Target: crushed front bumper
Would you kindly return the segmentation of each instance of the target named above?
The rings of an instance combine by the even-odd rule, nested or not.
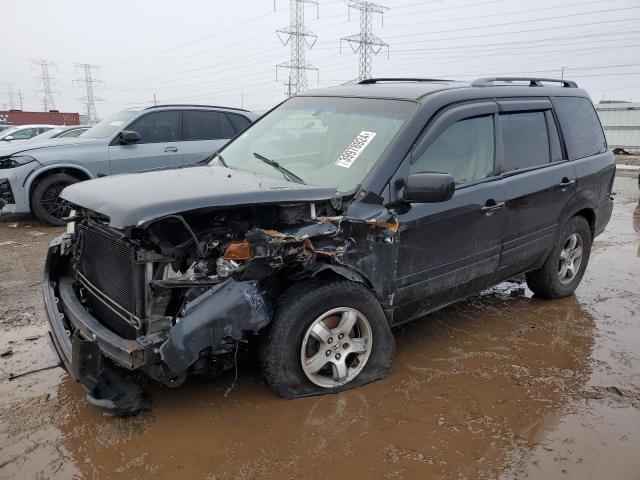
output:
[[[140,370],[152,378],[168,385],[177,384],[176,379],[182,379],[204,352],[215,355],[227,353],[249,332],[256,333],[270,322],[272,317],[272,306],[255,281],[239,282],[230,278],[210,288],[185,306],[183,315],[175,325],[164,333],[139,337],[133,340],[123,338],[109,329],[87,311],[78,296],[68,263],[71,237],[64,233],[50,244],[45,266],[43,285],[44,301],[50,325],[50,339],[62,365],[76,381],[84,386],[90,403],[117,415],[132,414],[147,407],[142,389],[128,378],[127,371]]]
[[[87,399],[90,403],[103,409],[108,413],[116,415],[129,415],[149,407],[142,389],[134,382],[121,373],[116,365],[132,370],[140,367],[144,364],[152,345],[143,345],[138,341],[122,339],[102,325],[84,309],[76,295],[70,277],[58,277],[61,271],[65,271],[61,262],[61,249],[69,237],[65,234],[55,239],[50,245],[45,265],[43,284],[43,293],[45,306],[50,326],[49,335],[50,343],[58,357],[61,365],[71,376],[87,390]]]

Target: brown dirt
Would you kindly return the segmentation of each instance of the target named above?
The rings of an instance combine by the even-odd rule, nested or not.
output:
[[[45,339],[45,321],[41,304],[39,283],[46,244],[60,230],[43,226],[28,218],[0,219],[0,353],[10,348],[13,353],[0,358],[0,479],[48,478],[127,479],[133,478],[274,479],[380,478],[401,479],[450,478],[600,478],[637,479],[640,466],[638,451],[640,440],[640,330],[638,313],[640,309],[640,212],[636,179],[620,177],[616,181],[616,206],[608,230],[596,240],[587,273],[575,296],[551,302],[533,298],[520,282],[508,282],[460,304],[396,329],[397,351],[393,369],[387,379],[344,394],[288,401],[276,397],[263,382],[255,365],[242,365],[236,389],[223,396],[233,379],[231,374],[216,380],[192,380],[176,390],[152,385],[153,411],[125,419],[106,417],[86,404],[82,390],[58,367],[10,380],[8,376],[54,364]]]

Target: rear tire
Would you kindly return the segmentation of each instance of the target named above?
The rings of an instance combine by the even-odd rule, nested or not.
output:
[[[548,299],[562,298],[572,294],[579,284],[585,272],[589,260],[592,242],[592,234],[589,223],[582,215],[571,218],[563,228],[553,249],[540,269],[526,273],[527,285],[535,294]]]
[[[289,289],[279,300],[273,321],[263,338],[260,353],[260,362],[266,380],[279,396],[289,398],[334,393],[348,390],[385,377],[389,370],[395,347],[395,342],[388,323],[378,300],[364,285],[344,280],[338,280],[325,283],[305,282]]]
[[[64,218],[68,217],[72,207],[72,205],[58,196],[66,186],[79,182],[80,180],[70,175],[62,173],[57,173],[45,177],[38,182],[33,190],[31,198],[31,204],[32,210],[38,219],[47,224],[58,226],[62,226],[66,224]]]

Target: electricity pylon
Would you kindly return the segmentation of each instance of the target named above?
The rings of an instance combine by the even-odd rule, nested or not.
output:
[[[95,96],[93,90],[93,85],[97,83],[101,83],[101,81],[93,77],[92,71],[98,69],[99,65],[83,64],[74,64],[77,70],[82,70],[85,77],[72,81],[76,84],[85,84],[86,95],[81,98],[85,106],[86,123],[97,123],[98,117],[95,105],[95,101],[103,101],[103,99]]]
[[[340,43],[341,47],[343,41],[349,44],[354,53],[359,53],[360,57],[359,62],[359,73],[356,81],[361,81],[371,77],[372,65],[372,58],[378,54],[384,48],[389,49],[389,45],[372,33],[373,27],[373,14],[378,13],[382,15],[388,8],[371,2],[356,0],[349,0],[348,5],[349,16],[352,8],[360,12],[360,33],[353,35],[341,38]]]
[[[41,94],[40,100],[41,99],[43,107],[43,111],[55,110],[55,103],[53,99],[54,93],[59,93],[51,89],[51,85],[55,83],[56,79],[49,74],[49,67],[55,65],[55,62],[51,62],[46,60],[32,60],[32,65],[40,66],[41,74],[37,79],[42,85],[42,90],[36,91],[36,95]]]
[[[276,82],[278,68],[284,68],[289,69],[289,80],[285,94],[289,97],[296,95],[307,90],[307,70],[319,71],[316,67],[305,60],[306,48],[312,49],[317,40],[317,36],[304,25],[304,9],[306,4],[315,4],[317,9],[318,4],[317,0],[290,0],[290,23],[288,27],[276,31],[278,38],[282,41],[283,46],[290,45],[290,61],[276,65]],[[283,39],[283,35],[286,35],[286,39]]]

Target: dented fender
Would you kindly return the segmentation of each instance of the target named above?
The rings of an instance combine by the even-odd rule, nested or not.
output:
[[[159,347],[160,358],[172,372],[183,372],[198,359],[202,351],[211,348],[213,353],[221,353],[229,350],[229,346],[233,344],[234,339],[242,338],[245,332],[257,332],[271,321],[273,312],[271,303],[254,281],[239,282],[232,278],[229,279],[209,289],[186,306],[184,314],[170,330],[168,339]]]

